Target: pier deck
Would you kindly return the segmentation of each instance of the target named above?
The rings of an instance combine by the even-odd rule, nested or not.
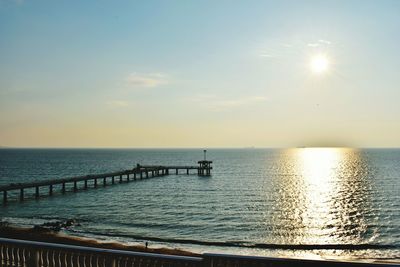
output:
[[[174,166],[152,165],[142,165],[138,164],[135,168],[128,170],[107,173],[87,175],[67,178],[45,180],[32,182],[20,183],[13,183],[4,186],[0,186],[0,191],[3,195],[3,204],[6,204],[8,200],[8,192],[11,191],[19,190],[19,197],[20,201],[24,201],[24,191],[31,188],[35,188],[35,198],[39,198],[40,194],[40,187],[48,187],[48,194],[52,196],[54,186],[59,185],[61,186],[61,191],[64,195],[66,191],[66,185],[72,183],[74,192],[78,191],[78,182],[84,182],[83,189],[87,190],[89,181],[92,182],[94,187],[98,187],[98,180],[103,179],[103,186],[107,186],[107,180],[111,180],[111,184],[115,184],[115,180],[118,179],[120,184],[124,181],[129,182],[133,177],[133,180],[169,175],[171,171],[175,171],[175,174],[179,174],[179,170],[184,170],[187,175],[190,174],[190,170],[197,170],[197,175],[202,176],[209,176],[212,168],[210,165],[205,167],[200,164],[200,166]]]

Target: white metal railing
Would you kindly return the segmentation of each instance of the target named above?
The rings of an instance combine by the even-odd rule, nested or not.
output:
[[[201,266],[202,258],[198,257],[177,256],[169,255],[125,251],[87,247],[47,243],[42,242],[28,241],[0,238],[0,265],[6,267],[117,267],[140,266],[153,266],[168,267],[173,266],[184,267]]]
[[[203,266],[212,267],[226,267],[230,266],[239,267],[243,267],[247,266],[252,267],[321,267],[389,267],[400,267],[400,263],[395,263],[391,264],[387,263],[377,263],[355,262],[332,261],[324,260],[313,260],[299,259],[277,258],[269,257],[249,256],[205,253],[203,255],[204,261]]]
[[[5,238],[0,238],[0,266],[3,267],[134,267],[138,266],[143,267],[231,267],[281,267],[285,266],[304,267],[315,267],[319,266],[330,267],[400,267],[400,263],[373,263],[310,260],[277,258],[205,253],[198,257],[179,256],[149,253],[135,252],[68,245],[11,239]]]

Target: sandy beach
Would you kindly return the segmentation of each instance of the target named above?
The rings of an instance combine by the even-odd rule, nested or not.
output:
[[[178,249],[164,248],[150,248],[143,245],[128,245],[117,242],[102,241],[93,239],[69,235],[40,226],[30,227],[22,227],[10,225],[6,223],[0,223],[0,237],[23,240],[27,240],[43,242],[64,244],[71,245],[83,246],[100,248],[121,250],[152,253],[185,256],[198,256],[199,254]]]

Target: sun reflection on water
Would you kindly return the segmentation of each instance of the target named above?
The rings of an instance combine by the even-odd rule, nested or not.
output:
[[[358,150],[346,148],[303,148],[301,149],[291,149],[284,152],[281,156],[278,163],[281,170],[279,178],[276,185],[279,189],[277,203],[276,225],[285,225],[281,229],[277,229],[278,239],[295,244],[355,244],[366,243],[373,238],[373,233],[368,232],[366,216],[371,209],[369,205],[369,195],[370,191],[368,179],[369,172],[367,163]]]

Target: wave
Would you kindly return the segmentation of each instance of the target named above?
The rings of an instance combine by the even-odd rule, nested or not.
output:
[[[399,245],[387,244],[371,244],[367,243],[357,244],[280,244],[268,243],[270,244],[262,243],[252,243],[240,241],[207,241],[188,239],[162,238],[147,236],[124,234],[120,234],[102,233],[90,231],[80,231],[69,229],[69,231],[82,234],[90,234],[99,236],[116,237],[128,238],[137,240],[146,241],[152,241],[165,243],[186,244],[209,246],[226,247],[258,248],[265,249],[297,250],[361,250],[374,249],[378,250],[391,249],[399,249],[400,247]]]
[[[205,246],[228,247],[250,248],[269,249],[292,250],[362,250],[373,249],[377,250],[394,249],[400,249],[400,244],[394,244],[363,243],[359,244],[290,244],[268,243],[254,243],[243,241],[211,241],[191,239],[167,238],[129,234],[113,233],[107,233],[94,231],[80,230],[69,227],[73,225],[79,225],[75,219],[68,219],[55,217],[39,218],[20,218],[7,217],[3,218],[0,218],[0,221],[7,222],[11,221],[15,224],[22,226],[33,226],[38,225],[46,227],[50,229],[59,228],[72,233],[78,233],[84,236],[91,235],[111,237],[117,237],[145,241],[151,241],[163,243],[200,245]]]

